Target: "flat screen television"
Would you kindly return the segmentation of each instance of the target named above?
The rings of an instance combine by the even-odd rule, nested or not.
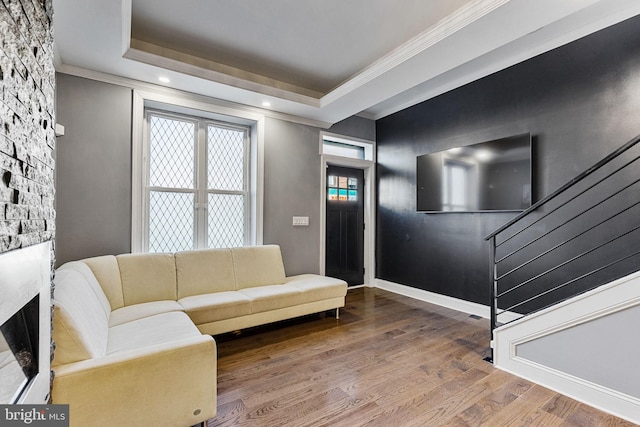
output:
[[[417,212],[470,212],[493,211],[516,211],[530,208],[532,201],[532,139],[530,133],[526,133],[470,145],[451,148],[446,150],[417,156]]]

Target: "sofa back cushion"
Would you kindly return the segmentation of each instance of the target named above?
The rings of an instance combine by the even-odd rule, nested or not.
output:
[[[109,303],[100,286],[89,267],[82,262],[75,261],[65,264],[57,270],[55,276],[53,332],[53,338],[56,343],[53,365],[65,364],[82,360],[105,356],[107,347],[110,309]]]
[[[125,306],[141,303],[165,300],[177,300],[176,277],[174,254],[145,253],[143,254],[125,254],[116,256],[119,267]]]
[[[232,291],[236,290],[235,278],[231,253],[230,249],[209,249],[205,250],[199,250],[179,252],[175,254],[178,299],[190,296],[225,291]]]
[[[102,256],[84,259],[81,261],[89,266],[95,277],[98,281],[110,304],[112,311],[124,306],[124,300],[120,275],[119,267],[115,256],[111,255]]]
[[[280,247],[276,245],[259,246],[231,248],[237,289],[247,288],[267,285],[284,284],[286,280],[285,272],[281,254]]]

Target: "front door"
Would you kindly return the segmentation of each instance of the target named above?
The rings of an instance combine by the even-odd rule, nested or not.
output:
[[[364,278],[364,170],[333,166],[328,166],[326,172],[326,240],[325,275],[345,280],[350,286],[363,284]]]

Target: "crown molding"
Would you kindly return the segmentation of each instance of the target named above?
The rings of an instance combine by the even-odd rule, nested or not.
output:
[[[171,88],[115,75],[64,64],[56,67],[56,71],[60,73],[116,85],[128,88],[134,90],[138,90],[156,93],[174,97],[180,97],[217,106],[265,116],[271,118],[314,127],[322,129],[327,129],[332,126],[332,123],[307,118],[255,107],[198,94]]]
[[[410,40],[377,61],[322,97],[320,101],[323,107],[345,96],[375,79],[380,77],[389,71],[428,49],[445,39],[454,33],[483,17],[509,2],[511,0],[480,0],[467,4],[429,29]]]

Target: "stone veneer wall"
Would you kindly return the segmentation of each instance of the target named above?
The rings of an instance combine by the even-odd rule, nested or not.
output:
[[[52,23],[53,13],[52,0],[0,0],[0,253],[44,242],[51,241],[52,279],[55,254],[53,241],[55,233],[54,176],[55,116],[54,112],[55,75],[53,49],[53,32]],[[55,346],[51,343],[51,358]],[[53,283],[50,290],[53,297]]]
[[[55,74],[53,58],[52,0],[0,0],[0,252],[29,246],[46,241],[53,241],[55,229],[54,186],[54,165],[53,152],[55,141],[55,121],[54,108]]]

